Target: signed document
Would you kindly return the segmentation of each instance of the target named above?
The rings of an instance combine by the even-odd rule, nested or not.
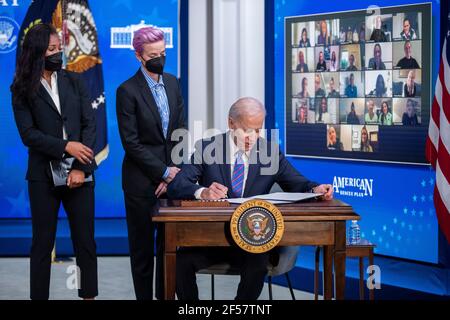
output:
[[[234,198],[226,199],[229,203],[240,204],[252,199],[259,199],[268,201],[274,204],[281,204],[292,203],[301,201],[318,197],[324,194],[319,193],[297,193],[281,192],[272,193],[268,194],[254,196],[247,198]]]

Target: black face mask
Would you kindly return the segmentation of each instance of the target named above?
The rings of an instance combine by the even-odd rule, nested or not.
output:
[[[45,70],[53,72],[53,71],[57,71],[61,70],[63,61],[62,56],[62,52],[59,52],[46,57],[45,58],[45,67],[44,65]]]
[[[165,56],[160,56],[146,61],[145,64],[146,69],[150,72],[153,73],[161,75],[163,74],[163,72],[165,61]]]

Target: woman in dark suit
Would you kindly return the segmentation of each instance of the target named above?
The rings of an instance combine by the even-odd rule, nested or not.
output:
[[[299,42],[299,47],[311,47],[310,41],[307,34],[307,29],[305,28],[303,28],[301,34],[301,38]]]
[[[171,139],[173,132],[184,127],[184,104],[178,79],[174,75],[164,72],[166,53],[166,46],[163,30],[153,27],[144,27],[134,33],[133,44],[136,58],[140,65],[135,75],[121,84],[117,90],[116,103],[118,126],[122,144],[125,152],[122,168],[122,186],[124,193],[132,274],[136,300],[152,300],[154,295],[158,299],[164,299],[164,271],[163,260],[164,244],[163,230],[152,221],[152,215],[158,212],[160,198],[165,196],[167,186],[179,172],[176,159],[172,158],[172,150],[178,142]],[[154,265],[154,241],[155,229],[157,234],[156,247],[156,265]],[[153,291],[153,278],[155,268],[155,291]]]
[[[96,247],[94,236],[94,182],[84,182],[93,175],[96,165],[92,149],[95,142],[95,115],[90,103],[89,95],[78,74],[62,70],[62,57],[61,44],[55,29],[51,24],[39,24],[29,30],[24,40],[22,49],[17,65],[14,80],[11,87],[14,116],[22,141],[29,151],[28,168],[26,178],[28,182],[33,234],[30,258],[30,299],[49,299],[51,253],[55,241],[58,212],[62,202],[70,223],[71,235],[79,274],[78,293],[81,298],[92,299],[98,295]],[[55,163],[67,158],[74,159],[68,175],[66,186],[55,186],[52,177],[50,162]]]

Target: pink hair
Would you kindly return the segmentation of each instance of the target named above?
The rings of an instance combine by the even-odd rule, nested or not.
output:
[[[136,52],[137,51],[140,55],[143,51],[143,47],[145,44],[154,43],[159,41],[164,40],[164,32],[161,30],[157,28],[151,27],[145,27],[135,31],[133,41],[133,46]]]

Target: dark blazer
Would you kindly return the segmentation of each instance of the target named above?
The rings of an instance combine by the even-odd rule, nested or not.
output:
[[[65,148],[69,140],[80,142],[92,149],[94,148],[96,135],[96,127],[95,114],[92,108],[88,92],[79,74],[63,70],[57,73],[58,88],[61,110],[61,115],[58,111],[52,99],[42,84],[40,84],[37,94],[27,102],[16,102],[13,96],[13,108],[15,120],[24,145],[28,147],[29,152],[28,167],[26,179],[30,181],[52,181],[51,173],[49,164],[50,160],[61,159],[65,153]],[[76,160],[73,164],[73,168],[81,170],[88,174],[93,173],[97,166],[94,160],[92,164],[84,165]],[[68,140],[63,140],[63,124],[64,124]]]
[[[196,145],[196,149],[189,163],[183,165],[181,170],[174,179],[168,186],[168,196],[173,199],[194,199],[194,194],[196,190],[202,187],[208,187],[214,182],[220,183],[228,188],[228,198],[233,197],[231,186],[231,165],[226,161],[229,139],[228,134],[222,134],[214,137],[210,140],[201,140]],[[243,198],[263,194],[267,194],[275,183],[278,183],[283,190],[287,192],[308,192],[318,184],[310,181],[303,176],[293,167],[279,150],[276,150],[277,153],[272,155],[270,142],[260,137],[257,143],[250,153],[250,164],[243,194]],[[205,158],[202,154],[201,150],[205,150],[207,146],[216,150],[221,150],[223,157],[218,154],[216,163],[211,164],[205,163]],[[279,166],[276,173],[268,175],[262,174],[261,169],[270,167],[268,159],[264,159],[264,154],[270,155],[271,161],[277,161]],[[213,156],[217,155],[213,152]]]
[[[416,84],[414,84],[412,92],[413,93],[409,93],[408,91],[408,87],[406,83],[404,86],[404,96],[407,97],[415,97],[416,95]]]
[[[122,187],[125,192],[139,196],[149,196],[154,195],[155,189],[161,181],[167,166],[173,166],[171,159],[171,153],[174,146],[177,142],[170,141],[171,133],[176,129],[184,127],[184,106],[179,83],[176,77],[170,74],[164,73],[163,80],[169,105],[170,115],[167,138],[164,138],[161,119],[157,106],[151,91],[140,68],[135,75],[120,85],[116,94],[116,109],[120,136],[125,152],[122,168]]]

